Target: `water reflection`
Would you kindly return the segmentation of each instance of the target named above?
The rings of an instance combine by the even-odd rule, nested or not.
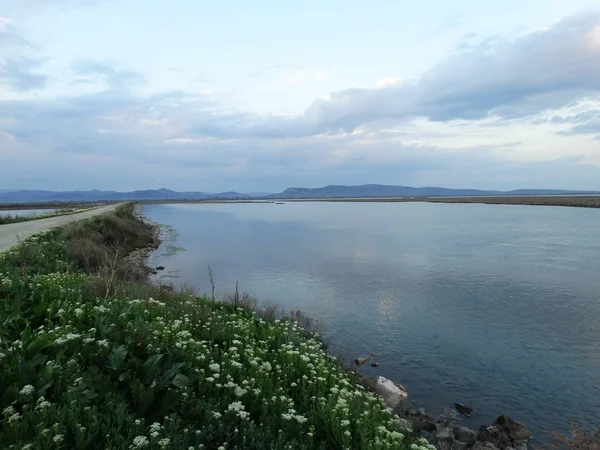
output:
[[[324,322],[327,336],[336,349],[351,356],[374,354],[382,364],[380,368],[365,367],[366,374],[380,374],[399,381],[408,388],[410,397],[437,413],[457,402],[472,403],[477,411],[465,424],[477,426],[505,412],[526,423],[539,437],[543,429],[565,430],[571,419],[593,427],[600,417],[600,352],[600,241],[596,233],[600,226],[600,211],[587,209],[489,205],[401,204],[288,203],[281,205],[264,204],[192,205],[154,205],[143,208],[151,220],[173,226],[177,233],[168,245],[185,248],[185,252],[155,252],[153,261],[180,275],[179,282],[191,282],[202,292],[211,292],[206,269],[210,263],[216,277],[218,292],[233,291],[235,283],[258,298],[289,310],[298,308]]]

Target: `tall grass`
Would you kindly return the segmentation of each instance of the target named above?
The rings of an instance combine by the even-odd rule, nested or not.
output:
[[[383,407],[380,398],[364,390],[328,355],[318,335],[300,326],[311,324],[300,315],[285,318],[273,309],[255,312],[253,298],[238,294],[231,301],[219,302],[184,292],[173,293],[139,281],[133,283],[127,269],[115,272],[109,287],[107,273],[125,263],[129,253],[151,241],[152,229],[134,217],[131,205],[111,214],[35,236],[0,257],[0,441],[5,449],[138,449],[376,449],[431,448],[425,440],[414,441],[401,429],[390,410]]]
[[[11,214],[3,216],[0,216],[0,225],[7,224],[23,222],[32,220],[36,220],[45,218],[49,218],[66,215],[74,214],[86,211],[92,208],[84,208],[82,209],[64,209],[58,210],[52,213],[48,213],[22,216],[23,215],[13,215]]]

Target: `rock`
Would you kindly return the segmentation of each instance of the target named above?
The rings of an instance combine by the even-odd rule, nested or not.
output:
[[[455,409],[448,408],[444,410],[440,416],[440,418],[447,420],[454,420],[458,419],[458,414]]]
[[[508,435],[501,429],[496,426],[481,426],[478,435],[478,440],[484,442],[493,444],[496,447],[500,449],[505,449],[512,446],[512,442]]]
[[[451,450],[466,450],[468,446],[466,443],[458,441],[454,441],[451,445]]]
[[[376,391],[377,381],[378,380],[374,378],[364,377],[365,376],[358,378],[358,384],[362,385],[365,389],[369,391],[374,392]]]
[[[153,275],[156,275],[158,272],[156,270],[152,270],[149,272]]]
[[[163,266],[157,266],[155,269],[155,270],[160,271],[165,269],[165,267]]]
[[[436,440],[441,441],[454,441],[454,431],[452,426],[441,423],[439,423],[436,428],[435,436]]]
[[[455,408],[461,413],[469,418],[472,413],[474,409],[470,406],[459,403],[454,403]]]
[[[401,429],[409,433],[412,433],[413,431],[411,422],[409,420],[402,418],[396,418],[395,420],[398,424]]]
[[[528,450],[527,441],[522,440],[518,440],[513,442],[513,446],[515,450]]]
[[[377,382],[374,389],[376,393],[383,397],[385,405],[393,409],[399,407],[407,397],[407,392],[404,387],[386,378],[379,376],[377,378]]]
[[[378,362],[375,362],[371,363],[371,366],[374,367],[379,367],[380,365],[380,363]]]
[[[455,424],[453,428],[454,435],[458,441],[464,442],[468,445],[473,445],[476,441],[478,436],[477,432],[471,429]]]
[[[173,291],[173,287],[169,285],[161,285],[160,287],[161,289],[172,293]]]
[[[367,356],[369,357],[357,358],[354,361],[356,365],[362,365],[366,363],[372,359],[372,356]]]
[[[421,415],[426,415],[426,411],[424,407],[420,407],[417,409],[417,413]]]
[[[446,441],[437,441],[435,444],[436,449],[439,450],[452,450],[452,445],[453,443],[454,442],[445,440]]]
[[[507,415],[502,415],[495,419],[492,425],[497,427],[507,434],[511,441],[526,441],[530,440],[532,436],[530,431],[523,425],[513,420]]]
[[[418,436],[423,438],[430,442],[430,443],[434,441],[434,437],[433,434],[423,429],[418,432]]]
[[[500,450],[496,446],[488,442],[483,442],[477,441],[471,448],[471,450]]]

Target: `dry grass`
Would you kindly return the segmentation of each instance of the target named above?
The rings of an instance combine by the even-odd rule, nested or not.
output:
[[[147,272],[145,267],[138,261],[128,257],[132,252],[154,245],[156,240],[153,228],[134,215],[134,204],[126,204],[111,213],[100,215],[85,221],[76,222],[65,227],[63,231],[63,238],[67,242],[66,259],[87,273],[98,275],[109,280],[134,281],[145,279]]]
[[[555,432],[549,433],[553,443],[537,447],[542,450],[600,450],[600,427],[591,433],[587,433],[580,425],[573,423],[571,429],[570,435]]]

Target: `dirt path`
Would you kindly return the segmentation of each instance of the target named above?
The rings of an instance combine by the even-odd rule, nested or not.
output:
[[[79,220],[84,219],[113,210],[119,205],[115,204],[79,213],[49,218],[22,222],[10,224],[0,225],[0,252],[7,250],[18,242],[19,239],[24,239],[35,233],[73,222]]]

